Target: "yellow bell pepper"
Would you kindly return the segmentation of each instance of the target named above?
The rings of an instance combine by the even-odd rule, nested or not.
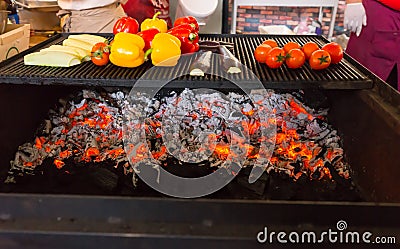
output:
[[[152,64],[156,66],[175,66],[180,58],[181,52],[180,48],[181,44],[180,40],[176,37],[170,34],[166,33],[160,33],[155,35],[151,45],[151,49],[148,51],[146,51],[146,55],[151,51],[151,56]]]
[[[113,41],[111,45],[111,49],[109,58],[111,62],[115,65],[122,67],[136,67],[142,65],[144,62],[144,53],[143,48],[144,50],[145,44],[143,38],[138,35],[124,32],[120,32],[115,35]]]
[[[158,15],[162,13],[161,12],[157,12],[153,17],[154,18],[148,18],[144,20],[141,24],[141,31],[148,30],[146,29],[154,28],[158,29],[161,33],[163,33],[167,32],[168,28],[167,23],[165,20],[157,18]]]

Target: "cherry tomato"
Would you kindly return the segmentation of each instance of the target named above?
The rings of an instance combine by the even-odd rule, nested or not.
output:
[[[286,57],[286,64],[288,67],[289,68],[293,69],[300,68],[305,62],[305,56],[303,52],[299,49],[297,48],[289,51]]]
[[[283,48],[286,53],[287,53],[292,49],[299,49],[300,47],[300,45],[298,43],[294,42],[289,42],[285,44]]]
[[[269,39],[265,40],[262,44],[266,44],[272,47],[272,48],[277,47],[278,47],[278,45],[276,41],[271,39]]]
[[[338,44],[334,42],[330,42],[330,43],[324,45],[321,49],[326,51],[330,54],[332,62],[332,63],[336,64],[340,62],[342,60],[343,56],[343,51],[342,47]]]
[[[327,68],[331,63],[331,59],[330,55],[327,51],[323,50],[317,50],[312,53],[310,58],[309,61],[310,67],[313,69],[318,70]]]
[[[313,52],[319,49],[319,46],[314,42],[310,41],[303,45],[302,50],[303,51],[305,55],[307,60],[308,60]]]
[[[268,52],[272,49],[271,46],[270,46],[266,44],[262,44],[256,48],[254,52],[254,56],[256,60],[257,61],[261,63],[265,63],[267,55]]]
[[[281,48],[277,47],[273,48],[268,52],[266,59],[266,64],[271,68],[278,68],[284,63],[285,59],[285,55],[286,55],[285,51]]]
[[[94,64],[99,66],[103,66],[107,64],[109,60],[109,56],[110,52],[109,45],[103,42],[98,42],[100,43],[96,43],[92,48],[91,53],[91,60]]]

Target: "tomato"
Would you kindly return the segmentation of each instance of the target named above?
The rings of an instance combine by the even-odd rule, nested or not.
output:
[[[276,47],[274,48],[272,48],[267,54],[266,60],[266,64],[271,68],[278,68],[284,63],[285,59],[285,52],[282,48]]]
[[[300,68],[305,62],[305,56],[303,52],[300,49],[296,48],[298,49],[294,49],[290,50],[286,57],[286,64],[288,67],[289,68],[293,69]]]
[[[96,43],[92,48],[91,53],[91,60],[95,65],[102,66],[107,64],[109,60],[109,56],[110,52],[109,45],[103,42],[98,42],[100,43]]]
[[[277,47],[278,47],[278,45],[276,41],[271,39],[269,39],[265,40],[262,44],[266,44],[272,47],[272,48]]]
[[[313,52],[319,49],[319,46],[314,42],[310,41],[303,45],[302,50],[303,51],[305,55],[307,60],[308,60]]]
[[[267,55],[267,54],[272,48],[272,47],[266,44],[262,44],[256,48],[254,52],[254,56],[257,62],[265,63]]]
[[[324,45],[321,49],[326,51],[330,54],[332,62],[332,63],[336,64],[340,62],[342,60],[343,56],[343,51],[342,47],[338,44],[334,42],[330,42],[330,43]]]
[[[317,50],[312,53],[310,58],[309,61],[310,67],[313,69],[318,70],[327,68],[331,63],[331,59],[330,55],[327,51],[323,50]]]
[[[292,49],[299,49],[300,47],[300,45],[298,43],[294,42],[289,42],[285,44],[283,48],[286,53],[287,53]]]
[[[136,34],[139,30],[139,25],[138,21],[134,18],[130,17],[120,17],[115,23],[113,27],[113,33],[114,35],[120,32],[123,32]]]

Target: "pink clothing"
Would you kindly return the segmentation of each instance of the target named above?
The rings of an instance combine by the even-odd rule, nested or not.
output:
[[[359,37],[352,33],[347,47],[346,52],[374,73],[384,80],[387,79],[394,66],[397,66],[398,89],[400,92],[400,11],[393,10],[375,0],[363,0],[363,4],[365,8],[367,17],[367,25],[363,28]]]

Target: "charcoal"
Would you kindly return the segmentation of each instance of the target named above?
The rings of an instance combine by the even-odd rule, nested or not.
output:
[[[103,191],[110,193],[114,191],[117,188],[119,179],[117,174],[106,168],[98,167],[92,169],[88,175],[88,176],[93,183]]]
[[[122,193],[133,193],[140,183],[133,172],[137,172],[136,163],[151,156],[159,165],[155,171],[162,167],[174,175],[185,177],[201,177],[225,167],[225,162],[231,160],[238,164],[239,156],[248,153],[242,170],[231,190],[247,189],[243,192],[259,198],[284,199],[308,198],[300,192],[316,185],[315,195],[321,194],[318,198],[331,198],[329,191],[334,191],[339,186],[344,189],[352,187],[349,166],[346,161],[340,138],[337,131],[327,123],[327,109],[324,109],[324,99],[317,91],[314,95],[322,98],[322,102],[308,106],[304,104],[311,93],[303,91],[292,94],[273,91],[255,90],[248,96],[231,92],[225,95],[216,91],[194,90],[186,89],[179,93],[175,92],[151,98],[140,92],[130,95],[120,91],[111,93],[101,90],[84,90],[77,94],[60,100],[59,105],[49,112],[49,116],[39,128],[34,141],[23,144],[16,153],[7,180],[13,182],[25,175],[36,174],[53,178],[48,185],[59,186],[53,180],[59,181],[73,189],[67,191],[77,191],[71,181],[78,179],[86,185],[87,192]],[[269,117],[260,116],[261,108],[275,114]],[[136,146],[130,151],[124,151],[124,142]],[[248,182],[258,175],[262,176],[252,184]],[[122,133],[122,124],[126,124],[127,132]],[[129,189],[125,179],[132,181]],[[237,157],[228,157],[234,153]],[[276,131],[272,129],[276,123]]]
[[[304,89],[300,91],[294,92],[293,95],[294,95],[300,99],[304,104],[312,108],[317,110],[320,109],[325,109],[330,107],[329,103],[328,98],[321,90],[315,89],[310,89]]]
[[[260,196],[263,196],[265,193],[269,178],[269,176],[265,171],[258,180],[253,183],[249,183],[250,175],[250,169],[242,169],[241,173],[237,176],[236,180],[239,185],[251,191]]]

